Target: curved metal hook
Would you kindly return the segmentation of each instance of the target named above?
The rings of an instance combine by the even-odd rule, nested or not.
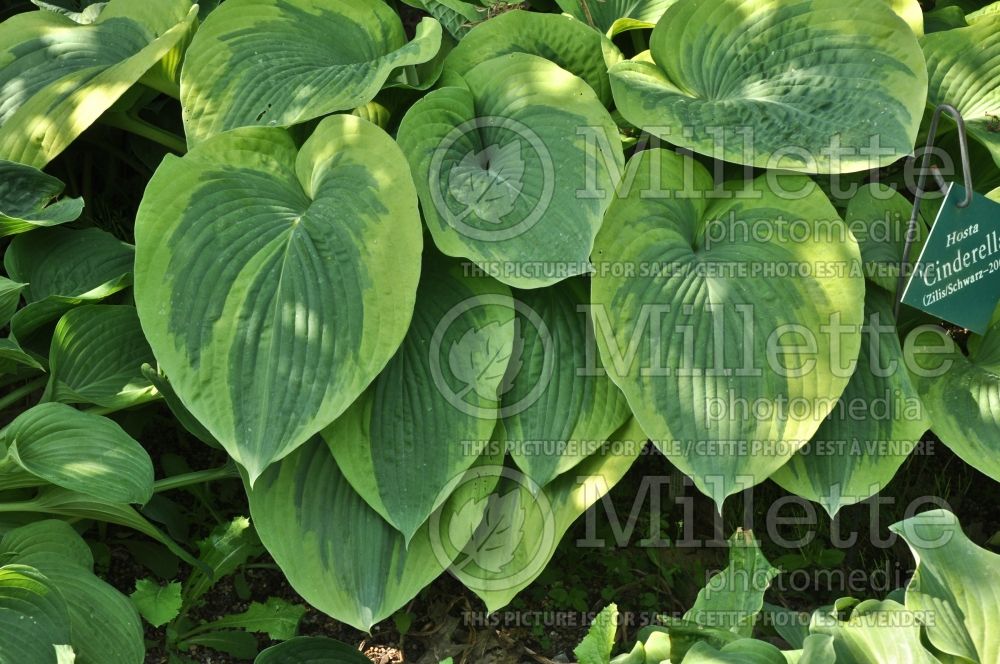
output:
[[[920,205],[923,197],[927,174],[931,172],[940,186],[943,181],[937,168],[929,166],[942,111],[948,113],[956,122],[958,131],[960,155],[965,189],[965,198],[955,205],[961,208],[967,207],[972,202],[973,192],[967,136],[964,119],[959,111],[951,104],[940,104],[935,109],[928,129],[927,140],[921,162],[921,168],[914,196],[913,211],[907,227],[903,252],[900,264],[900,272],[897,283],[894,317],[898,318],[902,292],[905,285],[909,254],[916,234]]]
[[[916,195],[922,198],[923,191],[922,186],[924,182],[933,150],[938,126],[942,112],[948,113],[957,124],[961,164],[963,172],[964,186],[966,190],[965,198],[955,205],[961,208],[967,207],[971,203],[973,195],[973,187],[971,175],[967,134],[964,119],[961,114],[952,104],[941,104],[936,107],[931,119],[925,151],[923,155],[921,172]]]

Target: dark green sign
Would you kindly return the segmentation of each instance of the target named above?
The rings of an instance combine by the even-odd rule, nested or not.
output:
[[[956,205],[967,195],[964,187],[951,183],[902,297],[903,302],[979,334],[986,332],[1000,295],[1000,205],[974,192],[970,205],[963,208]]]

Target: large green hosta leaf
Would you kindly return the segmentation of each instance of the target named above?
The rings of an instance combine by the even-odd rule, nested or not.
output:
[[[448,505],[464,524],[472,526],[467,532],[451,524],[441,528],[450,542],[457,543],[468,536],[468,542],[457,556],[450,570],[462,583],[482,599],[491,613],[506,606],[518,592],[535,580],[551,559],[560,540],[575,520],[602,497],[623,477],[644,447],[646,438],[633,418],[609,438],[610,443],[586,459],[575,468],[542,487],[526,476],[513,469],[504,469],[500,484],[484,494],[466,496],[465,501],[455,498]],[[465,514],[482,513],[482,519],[461,519]],[[433,516],[430,521],[432,534],[437,531]]]
[[[398,139],[412,167],[426,221],[437,246],[447,255],[468,257],[498,279],[514,287],[533,288],[548,285],[586,271],[589,254],[623,160],[616,126],[591,88],[582,80],[541,57],[515,52],[482,62],[464,73],[468,88],[456,85],[436,90],[413,105],[401,122]]]
[[[519,468],[542,487],[597,451],[603,443],[632,416],[621,390],[606,376],[595,349],[585,305],[589,298],[587,284],[581,279],[572,279],[548,288],[517,292],[518,308],[518,336],[515,344],[516,352],[507,375],[508,388],[503,397],[505,426],[508,449]]]
[[[0,561],[34,567],[52,581],[58,593],[66,602],[72,641],[78,664],[104,664],[110,662],[125,664],[141,664],[145,658],[142,624],[137,610],[126,596],[93,574],[93,559],[89,548],[82,538],[64,521],[44,520],[10,531],[0,540]]]
[[[68,198],[54,201],[63,191],[64,185],[61,181],[30,166],[0,159],[0,236],[12,235],[29,231],[37,228],[57,225],[77,219],[82,212],[84,204],[82,198]]]
[[[617,107],[626,120],[674,144],[727,161],[765,167],[817,173],[852,172],[887,165],[912,151],[924,107],[927,73],[914,33],[885,3],[860,0],[681,0],[669,6],[652,33],[649,52],[612,66],[609,73]]]
[[[270,463],[286,455],[342,413],[379,372],[399,346],[412,315],[422,244],[417,199],[403,156],[386,133],[356,116],[338,115],[325,119],[299,150],[286,129],[243,127],[200,144],[183,158],[166,158],[149,183],[136,220],[136,301],[141,322],[154,353],[180,399],[255,480]]]
[[[64,404],[44,403],[23,412],[3,430],[0,442],[8,449],[4,465],[16,465],[35,476],[53,484],[111,503],[146,503],[153,491],[153,467],[147,452],[114,422],[102,416],[82,412]]]
[[[33,567],[15,564],[0,566],[0,664],[57,664],[56,646],[69,644],[71,640],[69,618],[66,602],[55,588],[55,583]]]
[[[407,5],[425,11],[439,21],[442,25],[455,40],[460,40],[477,24],[488,19],[488,9],[480,4],[471,3],[464,0],[401,0]]]
[[[836,664],[938,664],[938,660],[921,645],[921,621],[928,618],[892,600],[868,600],[860,602],[849,597],[837,601],[831,610],[818,610],[813,615],[810,627],[810,634],[826,634],[832,637]],[[840,614],[849,614],[842,620]]]
[[[499,408],[498,392],[513,349],[515,308],[508,288],[488,277],[462,278],[462,266],[433,262],[424,265],[413,320],[400,349],[367,391],[347,411],[322,433],[346,478],[367,503],[409,539],[448,496],[443,490],[481,455],[495,427]]]
[[[933,617],[925,628],[929,640],[939,651],[979,664],[995,662],[1000,650],[1000,633],[996,629],[1000,616],[1000,556],[973,544],[963,532],[955,515],[945,510],[939,509],[922,513],[893,525],[889,529],[905,538],[917,562],[917,569],[906,589],[905,602],[908,609]]]
[[[49,228],[14,237],[4,255],[4,264],[8,274],[16,281],[28,284],[22,292],[26,305],[11,318],[11,335],[23,340],[42,325],[58,318],[65,312],[79,305],[97,302],[131,285],[134,250],[132,246],[120,241],[110,234],[95,228],[80,229]]]
[[[625,197],[613,202],[595,244],[592,301],[597,342],[608,374],[622,389],[644,431],[699,488],[721,505],[725,497],[764,480],[810,440],[847,385],[860,348],[864,293],[858,246],[825,196],[817,190],[791,201],[770,190],[764,177],[752,182],[757,198],[711,200],[712,179],[703,167],[667,151],[653,150],[636,154],[628,170],[636,175]],[[807,182],[802,176],[792,176],[784,185],[796,190]]]
[[[907,341],[914,349],[913,363],[909,368],[931,421],[931,429],[949,449],[973,467],[1000,482],[1000,317],[995,315],[991,326],[983,337],[971,336],[969,344],[969,355],[964,355],[955,342],[939,328],[920,327],[912,331]]]
[[[0,136],[0,157],[41,168],[63,150],[176,45],[190,30],[198,13],[189,0],[111,0],[93,23],[83,25],[60,13],[41,11],[18,14],[0,24]]]
[[[153,399],[155,395],[152,385],[142,374],[140,367],[155,360],[143,334],[135,308],[128,305],[90,305],[72,309],[61,318],[54,331],[49,354],[50,377],[46,392],[47,400],[69,403],[91,403],[115,410]]]
[[[433,546],[428,527],[421,528],[407,545],[403,536],[374,511],[344,478],[326,444],[317,437],[265,471],[254,487],[248,491],[252,519],[263,543],[294,587],[310,604],[339,620],[364,630],[395,612],[441,573],[450,561],[440,554],[442,548]],[[478,521],[481,512],[455,518]]]
[[[555,0],[562,11],[591,26],[603,33],[614,34],[621,31],[647,24],[655,24],[667,8],[677,0]]]
[[[930,82],[928,104],[932,106],[943,103],[953,104],[962,114],[968,133],[990,151],[996,164],[1000,166],[1000,75],[1000,13],[985,15],[970,26],[927,35],[920,41],[926,58]]]
[[[408,44],[398,15],[381,0],[343,0],[333,3],[323,0],[228,0],[206,18],[186,54],[181,79],[181,94],[188,145],[193,145],[225,130],[254,125],[289,126],[338,111],[349,110],[371,101],[395,68],[431,61],[440,47],[441,27],[433,18],[421,21],[415,39]]]
[[[867,292],[862,344],[855,371],[837,405],[820,427],[812,441],[774,474],[772,479],[789,491],[820,503],[833,516],[843,507],[869,498],[887,485],[930,425],[916,389],[908,373],[892,312],[892,301],[887,293],[870,287]]]
[[[565,16],[515,10],[486,21],[470,32],[448,56],[445,65],[463,75],[478,64],[508,53],[526,53],[539,56],[551,61],[587,82],[605,105],[611,106],[612,96],[602,49],[602,37],[578,21]]]

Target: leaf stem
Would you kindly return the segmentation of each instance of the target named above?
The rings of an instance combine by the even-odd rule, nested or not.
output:
[[[33,392],[43,387],[48,383],[48,376],[41,376],[12,391],[0,399],[0,411],[8,409]]]
[[[217,468],[195,471],[165,478],[154,482],[154,493],[172,490],[216,480],[235,478],[239,476],[235,463],[229,461],[224,465]]]
[[[100,120],[103,124],[124,130],[157,143],[179,154],[185,154],[187,149],[186,141],[182,137],[154,125],[130,113],[114,111],[106,113]]]

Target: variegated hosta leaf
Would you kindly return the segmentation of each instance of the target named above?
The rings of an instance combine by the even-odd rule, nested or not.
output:
[[[641,27],[645,24],[655,24],[667,8],[677,0],[555,0],[561,10],[601,32],[612,36],[620,32]]]
[[[997,82],[1000,78],[1000,12],[983,16],[972,25],[927,35],[920,42],[926,59],[929,76],[929,88],[928,105],[933,106],[944,103],[953,104],[962,114],[968,134],[989,150],[996,164],[1000,167],[1000,86]]]
[[[861,187],[848,203],[845,221],[859,243],[865,277],[890,293],[895,293],[897,289],[901,260],[913,204],[896,191],[879,184],[868,184]],[[922,219],[918,218],[915,235],[910,251],[910,265],[914,264],[922,248],[927,230]]]
[[[133,247],[94,227],[80,230],[64,228],[52,228],[39,230],[15,237],[4,254],[4,264],[8,274],[14,280],[28,284],[22,292],[26,305],[14,315],[11,321],[11,334],[22,340],[43,324],[56,319],[73,307],[99,301],[131,285],[134,256]]]
[[[910,27],[914,34],[919,37],[924,35],[924,17],[922,8],[918,0],[885,0],[895,13],[901,17]]]
[[[516,287],[533,288],[548,285],[586,271],[590,249],[623,161],[617,127],[588,84],[546,59],[523,53],[509,53],[474,66],[463,76],[468,88],[456,85],[434,91],[413,105],[401,122],[398,139],[413,170],[426,221],[436,244],[446,255],[470,258],[499,280]]]
[[[69,644],[71,640],[69,616],[65,600],[58,592],[55,583],[33,567],[15,564],[0,566],[0,664],[57,664],[55,646]]]
[[[921,619],[927,618],[892,600],[868,600],[860,602],[849,597],[837,601],[832,610],[818,610],[813,615],[810,626],[810,634],[825,634],[832,637],[836,664],[898,664],[902,662],[909,664],[938,664],[938,660],[921,645]],[[848,613],[847,619],[839,619],[838,614]]]
[[[612,95],[602,49],[602,36],[589,29],[583,24],[567,16],[515,10],[502,14],[483,23],[470,32],[448,56],[446,66],[464,75],[475,66],[493,58],[511,53],[525,53],[539,56],[551,61],[587,82],[606,106],[612,105]]]
[[[442,555],[442,547],[433,545],[429,528],[422,527],[406,545],[403,536],[374,511],[344,478],[326,444],[316,437],[265,471],[253,488],[248,491],[252,519],[263,543],[295,589],[313,606],[341,621],[366,631],[401,607],[441,573],[451,560]],[[482,511],[454,518],[478,522]],[[472,527],[459,525],[455,529],[469,531]],[[442,511],[452,512],[447,502]]]
[[[79,24],[65,15],[45,10],[15,15],[0,24],[0,96],[5,102],[0,108],[0,157],[41,168],[62,151],[161,59],[189,32],[198,13],[189,0],[111,0],[92,24]]]
[[[586,307],[589,297],[587,283],[576,277],[546,289],[517,292],[518,324],[514,355],[505,380],[508,385],[503,397],[505,426],[508,449],[519,468],[542,487],[595,453],[605,441],[632,416],[623,394],[607,376],[596,352]]]
[[[426,12],[438,20],[453,38],[457,40],[463,39],[473,26],[486,20],[488,16],[488,11],[486,7],[463,0],[402,0],[406,4]]]
[[[77,219],[82,212],[84,205],[82,198],[67,198],[54,201],[63,191],[65,185],[59,180],[33,167],[10,161],[0,160],[0,237],[26,232],[37,228],[58,225]]]
[[[649,52],[612,66],[609,72],[617,108],[628,121],[672,143],[699,153],[737,163],[815,173],[853,172],[887,165],[912,152],[924,107],[927,73],[915,34],[884,2],[858,0],[681,0],[669,6],[652,33]]]
[[[166,158],[149,184],[137,215],[136,300],[141,323],[158,361],[183,403],[255,480],[270,463],[286,455],[340,415],[380,371],[401,343],[413,310],[422,241],[416,194],[402,155],[387,133],[351,114],[324,119],[300,150],[285,129],[249,127],[229,132],[198,145],[183,158]]]
[[[35,476],[58,486],[112,503],[146,503],[153,491],[153,467],[147,452],[113,421],[102,416],[82,412],[64,404],[43,403],[23,412],[3,430],[0,440],[7,448],[7,456],[1,463],[8,466],[18,466]]]
[[[973,24],[988,18],[988,17],[1000,14],[1000,2],[993,2],[983,7],[969,13],[965,17],[969,24]]]
[[[90,403],[116,410],[152,399],[155,395],[152,385],[141,373],[142,364],[154,362],[153,354],[143,334],[135,308],[129,305],[89,305],[73,309],[64,314],[55,328],[49,353],[49,382],[45,392],[47,400],[69,403]]]
[[[756,197],[731,198],[713,191],[712,178],[701,165],[660,149],[637,153],[627,170],[635,176],[609,210],[595,244],[591,302],[597,342],[606,369],[625,394],[641,426],[666,455],[720,506],[725,497],[766,479],[811,439],[848,384],[860,348],[864,290],[858,245],[824,195],[816,189],[793,201],[772,190],[764,176],[751,183]],[[803,176],[791,176],[782,186],[796,192],[809,183]]]
[[[93,574],[93,559],[87,543],[64,521],[44,520],[7,532],[0,543],[0,560],[36,568],[53,582],[58,593],[66,602],[73,646],[82,663],[112,662],[126,664],[141,664],[145,659],[143,627],[137,610],[126,596]]]
[[[325,0],[228,0],[210,14],[196,34],[186,54],[181,79],[181,98],[188,144],[192,146],[220,132],[246,126],[289,126],[335,112],[353,109],[372,100],[395,69],[431,61],[440,47],[441,27],[434,19],[423,19],[412,42],[407,43],[402,24],[397,14],[383,0],[342,0],[333,4]]]
[[[931,424],[908,372],[892,312],[893,302],[887,292],[870,287],[866,295],[865,322],[861,347],[856,369],[838,403],[810,442],[772,476],[773,480],[789,491],[819,503],[833,516],[844,506],[864,500],[885,488]]]
[[[919,327],[912,331],[907,341],[914,348],[913,361],[910,370],[931,422],[931,429],[945,445],[965,462],[995,480],[1000,481],[1000,317],[995,315],[992,324],[984,336],[972,335],[968,343],[969,355],[964,355],[954,341],[939,328]]]
[[[454,499],[447,504],[452,512],[461,515],[478,512],[483,515],[468,533],[449,526],[441,536],[456,544],[467,535],[472,535],[450,568],[451,573],[484,601],[489,612],[493,612],[507,605],[517,593],[537,578],[551,559],[560,540],[575,520],[610,490],[625,474],[643,448],[646,438],[633,418],[609,438],[613,442],[589,457],[575,468],[542,487],[526,476],[512,469],[504,470],[498,486],[477,499]],[[430,521],[432,538],[436,531],[434,517]]]
[[[495,427],[499,408],[499,390],[513,350],[515,307],[508,288],[488,277],[462,277],[462,266],[432,259],[424,265],[412,322],[400,349],[366,392],[322,433],[347,480],[372,508],[409,539],[449,495],[443,491],[454,478],[462,474],[481,455]]]
[[[946,510],[938,509],[919,514],[891,526],[890,530],[900,535],[907,542],[917,562],[917,569],[906,589],[905,602],[908,609],[933,617],[924,628],[930,643],[938,650],[976,664],[995,662],[1000,649],[1000,633],[996,629],[1000,616],[1000,556],[975,545],[964,533],[955,515]]]

